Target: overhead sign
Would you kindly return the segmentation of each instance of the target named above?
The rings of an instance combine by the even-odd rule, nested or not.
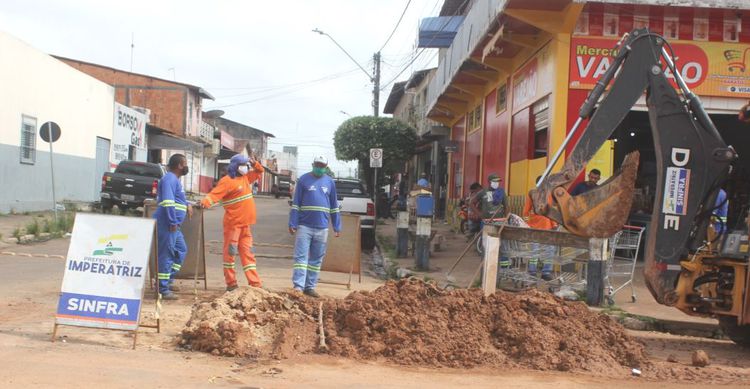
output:
[[[154,227],[153,219],[78,213],[76,217],[70,245],[65,265],[65,269],[56,316],[56,324],[124,330],[136,330],[139,322],[141,305]]]
[[[147,115],[129,107],[118,103],[114,103],[114,119],[112,143],[112,148],[110,158],[111,165],[116,166],[120,161],[130,159],[145,162],[147,157],[146,132]],[[131,152],[131,147],[135,149]]]
[[[750,60],[750,50],[746,44],[719,42],[671,41],[676,57],[676,66],[686,83],[697,95],[735,97],[750,98]],[[606,39],[587,37],[574,37],[571,44],[570,89],[592,89],[598,79],[610,66],[618,51],[614,49],[617,39]],[[669,70],[664,71],[674,86],[674,77]]]
[[[370,167],[373,168],[382,168],[383,156],[383,152],[382,148],[371,148],[370,151]]]

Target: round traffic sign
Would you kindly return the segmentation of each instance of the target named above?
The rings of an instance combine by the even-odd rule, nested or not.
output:
[[[375,160],[382,159],[382,149],[371,149],[370,152],[370,158]]]
[[[57,123],[49,121],[43,124],[40,128],[40,136],[46,143],[55,142],[59,139],[61,135],[61,131],[60,127]]]

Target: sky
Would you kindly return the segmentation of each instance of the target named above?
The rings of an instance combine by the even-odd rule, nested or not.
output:
[[[131,69],[131,39],[134,43],[131,71],[203,87],[215,97],[216,101],[204,100],[204,111],[219,109],[226,111],[224,117],[274,134],[269,149],[280,151],[284,145],[299,146],[298,172],[305,173],[316,155],[327,156],[332,171],[346,177],[357,165],[336,160],[332,135],[340,124],[351,116],[372,115],[372,85],[370,78],[329,39],[311,31],[317,27],[332,37],[372,75],[373,54],[382,47],[380,110],[381,115],[393,82],[407,79],[412,71],[437,65],[437,49],[417,50],[416,45],[419,19],[438,14],[443,0],[359,0],[215,1],[163,0],[116,2],[96,0],[3,0],[0,4],[0,29],[44,52],[126,70]],[[403,12],[403,18],[390,41],[383,47]]]

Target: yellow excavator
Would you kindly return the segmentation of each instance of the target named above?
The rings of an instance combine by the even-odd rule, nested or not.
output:
[[[599,79],[580,109],[578,119],[560,148],[552,158],[539,183],[530,193],[536,213],[554,219],[572,233],[584,237],[609,238],[626,223],[632,204],[639,157],[638,150],[626,156],[617,174],[598,187],[579,196],[570,196],[567,190],[588,162],[611,135],[645,91],[655,151],[657,171],[656,192],[650,227],[645,233],[644,278],[651,293],[659,304],[671,306],[691,315],[717,318],[724,333],[738,344],[750,346],[750,290],[748,227],[740,230],[716,229],[710,217],[721,204],[715,204],[718,194],[738,156],[734,149],[726,144],[704,109],[700,100],[688,87],[675,67],[672,47],[664,37],[645,29],[636,29],[623,36],[617,47],[617,54],[608,70]],[[566,146],[586,120],[578,141],[559,172],[551,173]],[[671,84],[667,74],[673,75],[677,88]]]

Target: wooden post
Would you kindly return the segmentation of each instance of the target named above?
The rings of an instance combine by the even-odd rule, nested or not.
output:
[[[425,271],[429,269],[430,242],[431,230],[431,217],[417,217],[416,242],[415,252],[416,264],[416,269]]]
[[[485,295],[490,295],[495,293],[497,284],[498,260],[500,253],[500,238],[488,234],[486,230],[482,230],[482,241],[484,248],[484,253],[482,283],[482,288]]]
[[[590,306],[600,306],[603,300],[604,292],[605,259],[606,239],[600,238],[589,238],[589,252],[590,256],[588,261],[587,272],[587,286],[586,303]]]
[[[398,258],[403,258],[408,256],[408,252],[409,236],[408,232],[409,222],[409,211],[398,211],[397,228],[397,240],[396,253]]]

